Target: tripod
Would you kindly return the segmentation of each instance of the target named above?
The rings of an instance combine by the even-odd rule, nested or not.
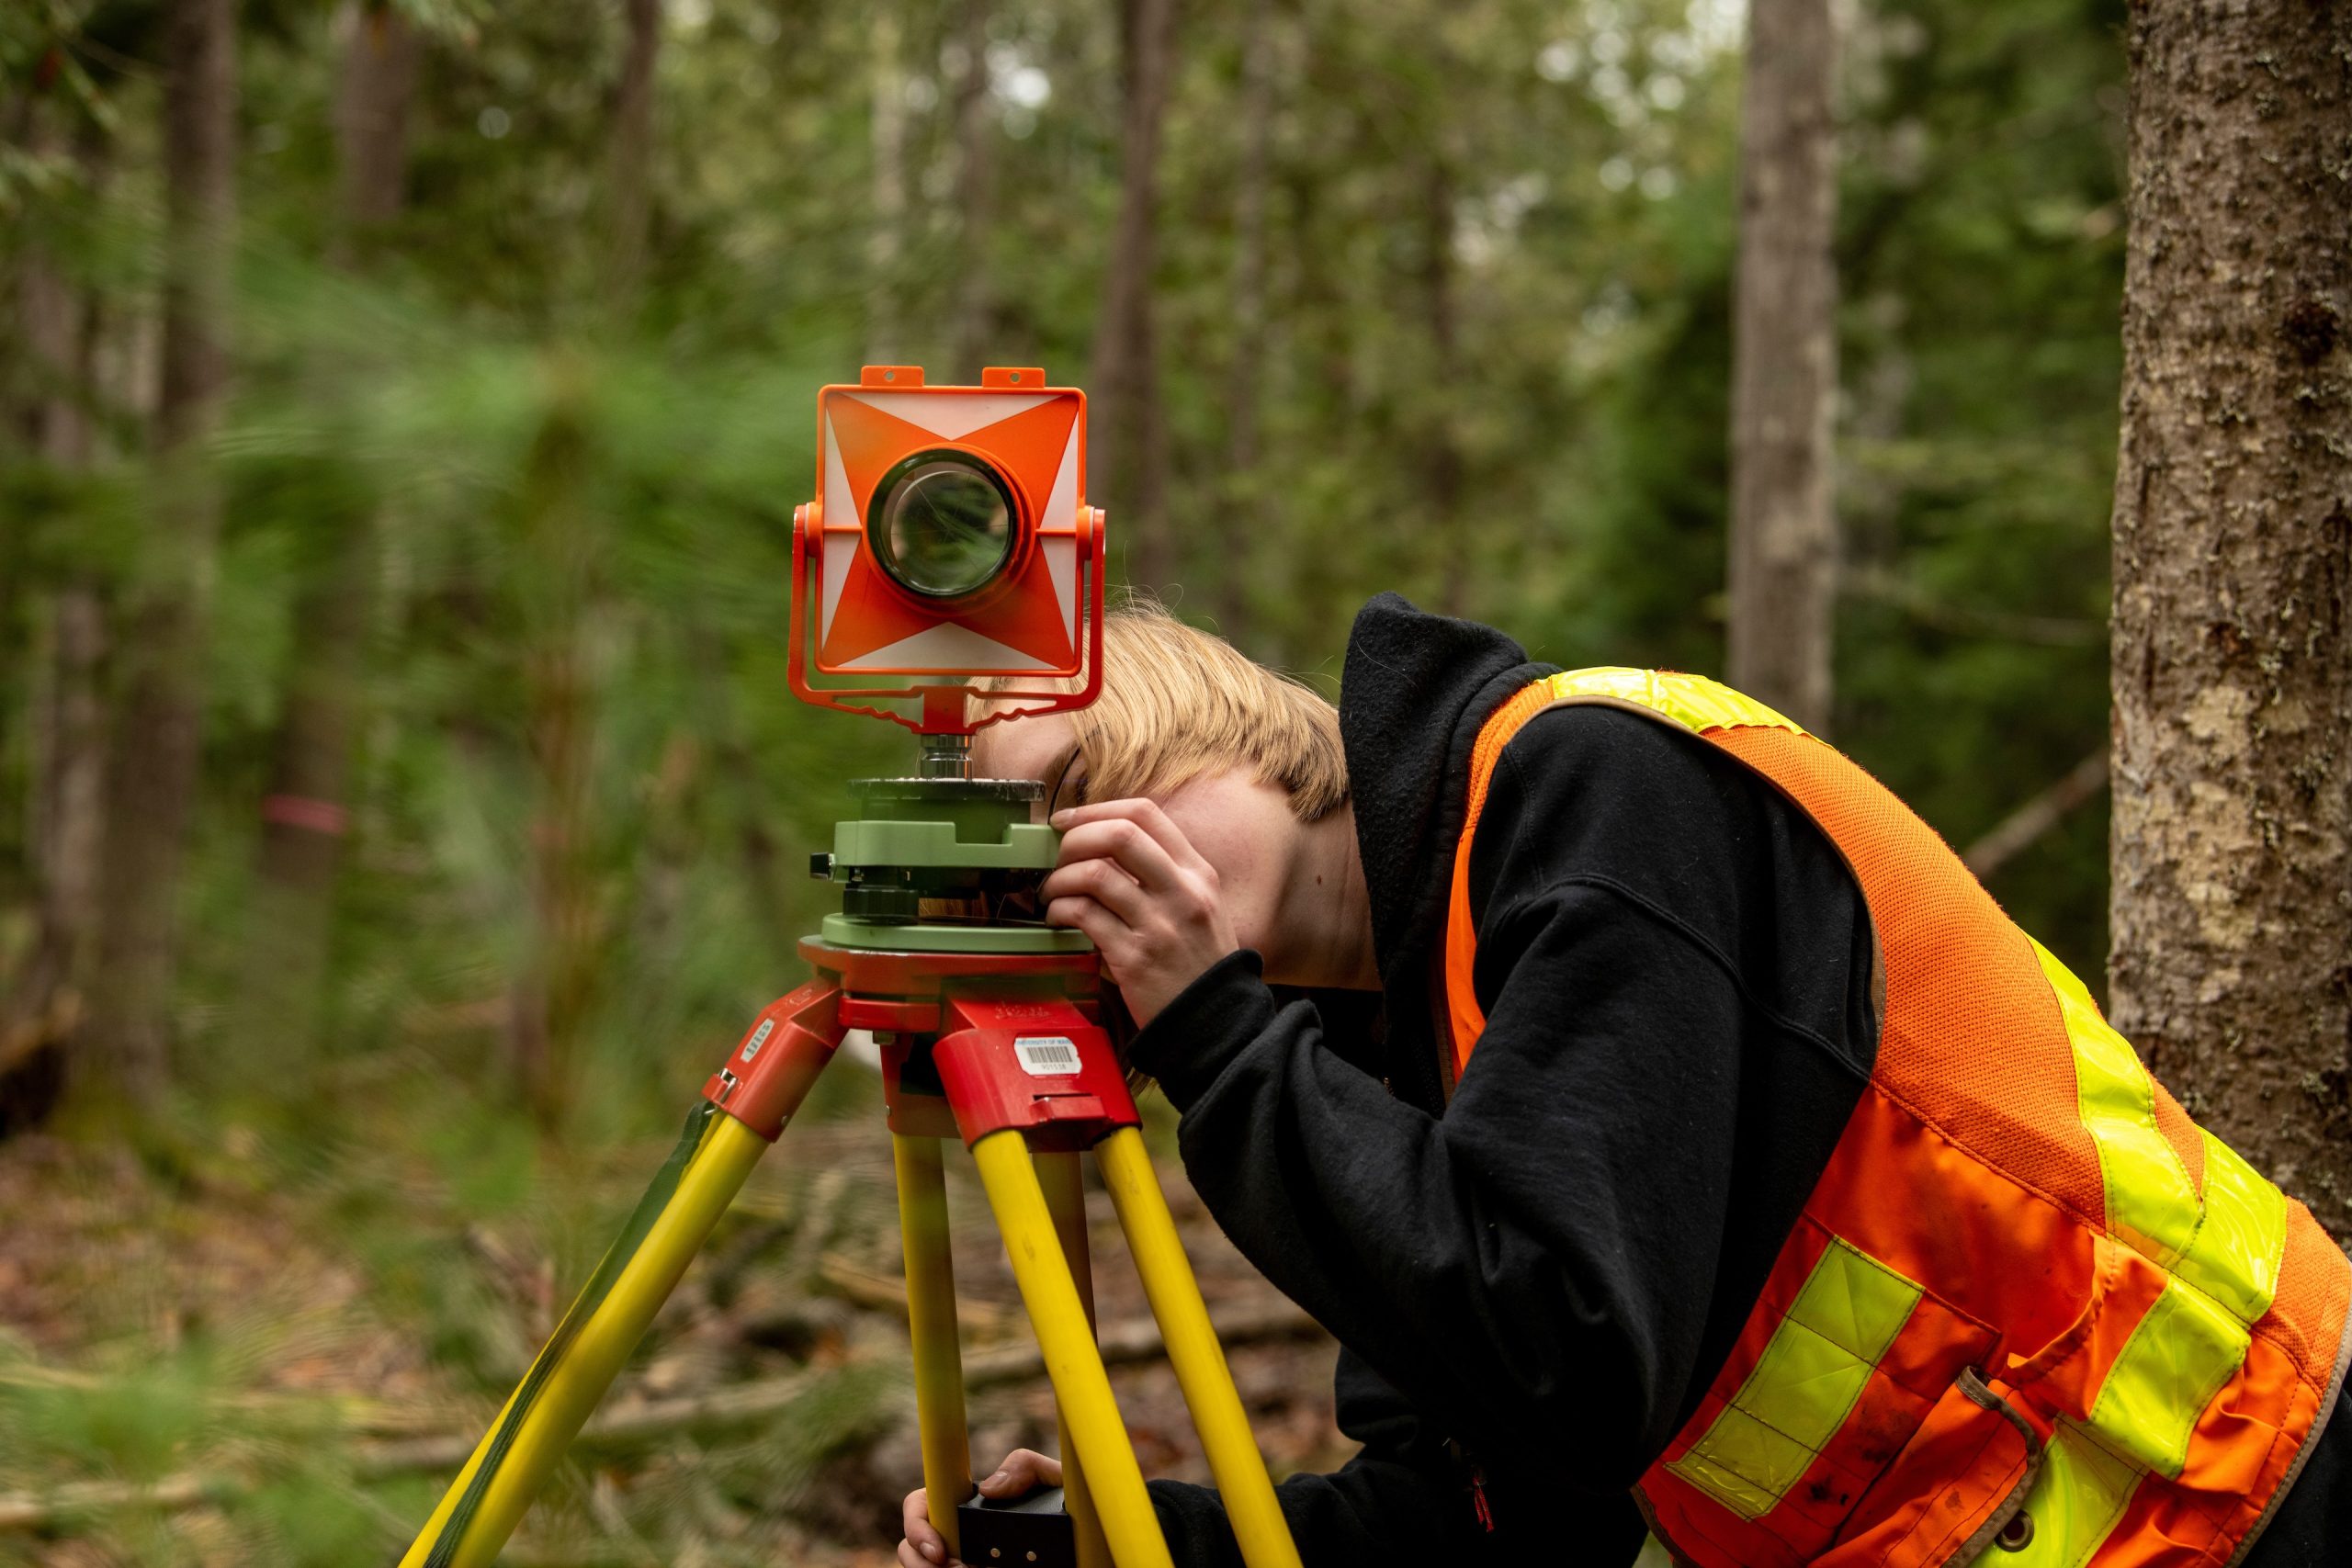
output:
[[[858,784],[867,815],[836,825],[834,852],[811,868],[845,886],[842,910],[798,947],[814,977],[763,1010],[707,1086],[671,1158],[403,1559],[401,1568],[475,1568],[493,1559],[760,1156],[777,1140],[850,1028],[872,1030],[881,1051],[899,1201],[921,1452],[931,1519],[956,1555],[978,1567],[1170,1568],[1171,1561],[1095,1344],[1080,1153],[1092,1149],[1249,1568],[1297,1568],[1299,1560],[1139,1132],[1139,1118],[1102,1018],[1100,966],[1082,935],[1003,918],[1053,861],[1058,836],[1028,819],[1035,784],[962,778],[961,738],[926,737],[925,777]],[[953,1135],[969,1146],[1055,1392],[1064,1464],[1063,1513],[973,1504],[944,1171],[944,1141]]]

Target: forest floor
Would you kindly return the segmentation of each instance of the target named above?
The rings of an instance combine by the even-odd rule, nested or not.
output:
[[[525,1141],[444,1129],[466,1152],[435,1160],[348,1145],[295,1146],[234,1125],[171,1155],[81,1137],[28,1135],[0,1145],[0,1563],[75,1568],[388,1562],[396,1558],[666,1151],[638,1142],[551,1163]],[[918,1479],[888,1137],[862,1116],[796,1128],[759,1170],[656,1324],[582,1444],[502,1561],[513,1564],[884,1563],[891,1559],[899,1499]],[[1171,1159],[1160,1173],[1273,1471],[1333,1467],[1350,1449],[1331,1421],[1332,1345],[1224,1241]],[[950,1190],[976,1466],[1016,1446],[1052,1447],[1052,1408],[1005,1261],[967,1162],[950,1160]],[[1205,1482],[1206,1471],[1103,1192],[1089,1191],[1099,1311],[1116,1391],[1147,1474]]]

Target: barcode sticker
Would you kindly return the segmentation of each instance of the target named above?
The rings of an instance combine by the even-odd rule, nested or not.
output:
[[[1047,1077],[1074,1075],[1080,1071],[1080,1057],[1075,1043],[1066,1036],[1016,1036],[1014,1045],[1017,1060],[1023,1070],[1032,1076]]]

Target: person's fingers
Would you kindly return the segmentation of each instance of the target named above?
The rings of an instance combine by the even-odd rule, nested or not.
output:
[[[1057,812],[1052,816],[1051,824],[1067,835],[1085,826],[1123,821],[1130,824],[1165,852],[1174,866],[1196,872],[1208,869],[1208,864],[1182,829],[1155,800],[1138,797],[1087,804]]]
[[[899,1559],[904,1568],[942,1568],[949,1560],[944,1539],[931,1522],[928,1516],[928,1496],[925,1489],[917,1488],[907,1495],[902,1505],[902,1523],[905,1538],[900,1546]]]
[[[1130,952],[1132,930],[1114,913],[1088,896],[1075,895],[1053,898],[1045,908],[1046,923],[1081,931],[1116,968],[1119,957]]]
[[[1060,1484],[1062,1472],[1059,1461],[1026,1449],[1014,1450],[996,1472],[978,1483],[980,1493],[993,1500],[1017,1498],[1039,1488]]]
[[[1063,868],[1091,861],[1110,862],[1150,893],[1162,894],[1176,886],[1183,869],[1170,849],[1134,817],[1117,816],[1083,823],[1064,833],[1057,862]],[[1148,802],[1125,803],[1140,807]]]
[[[1046,877],[1039,891],[1047,901],[1071,896],[1090,897],[1131,927],[1143,924],[1152,894],[1119,866],[1104,859],[1087,859],[1063,864]]]

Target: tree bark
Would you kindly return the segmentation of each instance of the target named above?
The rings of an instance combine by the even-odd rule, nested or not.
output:
[[[963,58],[953,96],[956,154],[955,198],[958,223],[952,317],[951,372],[958,382],[976,384],[989,355],[994,333],[995,303],[986,250],[993,207],[995,118],[990,101],[990,76],[987,54],[991,0],[963,0],[958,40]]]
[[[298,594],[287,706],[277,741],[258,853],[254,925],[242,994],[240,1035],[278,1060],[309,1048],[316,1033],[344,834],[354,748],[364,705],[364,671],[379,541],[379,519],[365,507],[323,520],[331,536],[310,563]],[[356,271],[379,246],[403,205],[408,121],[420,49],[413,26],[393,5],[351,6],[334,116],[338,149],[338,231],[332,248],[338,264]]]
[[[906,218],[905,151],[907,123],[906,74],[903,66],[903,29],[899,0],[876,0],[870,15],[872,62],[870,124],[872,210],[868,243],[866,362],[880,364],[898,363],[903,351],[899,298],[899,271]]]
[[[1460,615],[1466,611],[1474,552],[1461,525],[1465,464],[1455,424],[1455,389],[1460,383],[1458,313],[1453,247],[1454,182],[1452,168],[1443,152],[1433,149],[1422,180],[1422,304],[1430,333],[1431,384],[1425,391],[1421,468],[1430,534],[1440,551],[1440,606],[1446,615]]]
[[[594,1000],[605,919],[597,885],[593,798],[596,683],[586,632],[600,570],[600,535],[582,494],[591,451],[571,380],[577,370],[560,359],[550,366],[548,410],[526,464],[519,501],[521,542],[528,568],[522,584],[526,722],[537,795],[530,831],[530,931],[511,998],[510,1049],[518,1087],[543,1128],[559,1128],[568,1114],[577,1048]]]
[[[0,1135],[45,1117],[63,1087],[72,1041],[84,1012],[96,931],[103,851],[106,722],[102,685],[107,628],[102,586],[94,573],[77,569],[42,595],[29,707],[29,840],[36,924],[30,951],[0,1002]],[[46,246],[35,240],[22,250],[17,289],[23,344],[40,382],[29,421],[33,449],[43,462],[61,471],[78,471],[89,463],[92,320],[89,298],[65,276]],[[66,148],[56,105],[38,96],[28,104],[27,145],[36,158],[58,156]]]
[[[1226,378],[1227,439],[1217,535],[1219,544],[1214,607],[1221,635],[1241,647],[1250,642],[1250,589],[1256,532],[1262,521],[1259,469],[1261,402],[1266,326],[1266,220],[1274,99],[1272,22],[1272,0],[1250,0],[1242,42],[1242,153],[1235,188],[1235,248],[1232,286],[1233,349]]]
[[[2352,140],[2352,7],[2282,0],[2220,0],[2207,6],[2134,6],[2130,16],[2131,149],[2121,434],[2113,524],[2113,777],[2111,1016],[2201,1121],[2308,1203],[2338,1238],[2352,1233],[2352,1112],[2346,1111],[2352,1005],[2352,641],[2346,627],[2352,586],[2352,219],[2347,218],[2344,162]]]
[[[349,32],[340,67],[334,115],[338,158],[337,184],[340,226],[334,259],[347,266],[363,265],[382,228],[396,220],[403,209],[407,164],[407,131],[420,55],[419,40],[413,23],[400,7],[382,0],[347,5],[344,17]]]
[[[221,516],[221,496],[207,448],[219,422],[225,389],[234,227],[234,140],[237,84],[233,0],[174,0],[165,18],[164,155],[166,216],[161,391],[157,412],[155,525],[119,649],[125,676],[111,750],[96,1027],[119,1090],[136,1100],[158,1086],[169,1070],[170,1009],[175,976],[177,900],[184,850],[200,770],[201,671],[207,639],[210,576]]]
[[[625,33],[622,64],[614,107],[614,123],[610,144],[611,231],[608,239],[611,259],[611,289],[616,308],[626,314],[638,299],[646,264],[650,225],[654,93],[662,25],[662,0],[624,0]]]
[[[1165,514],[1167,438],[1159,386],[1153,302],[1158,170],[1165,112],[1172,81],[1176,0],[1122,0],[1120,14],[1123,103],[1120,203],[1095,338],[1090,384],[1095,412],[1090,430],[1090,491],[1102,497],[1127,541],[1128,578],[1136,587],[1156,591],[1169,584],[1177,564]]]
[[[1836,43],[1830,0],[1756,0],[1750,8],[1746,88],[1742,111],[1740,239],[1736,288],[1729,559],[1728,675],[1732,683],[1819,733],[1828,728],[1833,695],[1831,665],[1838,546],[1831,469],[1833,415],[1837,388],[1836,284],[1832,249],[1837,196],[1833,96]]]

